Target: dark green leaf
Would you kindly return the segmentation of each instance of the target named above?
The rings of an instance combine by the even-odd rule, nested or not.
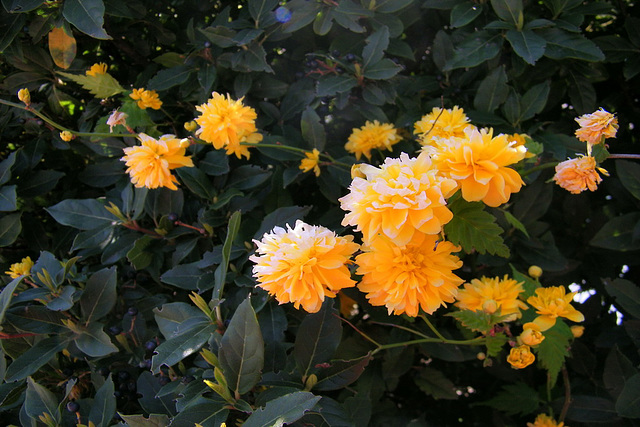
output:
[[[377,62],[370,65],[365,69],[363,73],[364,77],[374,80],[381,80],[388,79],[394,76],[400,72],[404,68],[402,66],[397,64],[390,59],[385,58]]]
[[[191,192],[204,199],[212,199],[213,197],[212,191],[213,187],[205,173],[196,167],[183,167],[176,170],[177,174]]]
[[[568,347],[573,336],[569,327],[561,319],[557,319],[556,324],[550,329],[544,332],[545,339],[539,344],[536,353],[537,358],[544,369],[548,370],[552,388],[555,383],[558,375],[565,362],[565,358],[569,356]]]
[[[326,298],[319,312],[307,315],[301,323],[296,336],[293,352],[294,359],[302,376],[306,378],[315,368],[319,364],[328,361],[332,356],[340,343],[342,327],[337,311],[333,307],[333,299]]]
[[[616,168],[617,176],[623,185],[636,199],[640,199],[640,166],[636,163],[625,160],[616,160]]]
[[[15,279],[14,279],[4,287],[0,293],[0,325],[3,324],[6,311],[10,306],[13,295],[13,293],[24,277],[25,276],[21,276]]]
[[[375,8],[376,12],[381,13],[393,13],[398,11],[412,4],[412,0],[380,0],[375,3]]]
[[[196,423],[204,427],[217,427],[226,421],[230,410],[225,408],[225,403],[208,399],[201,399],[195,404],[187,406],[188,408],[180,412],[173,418],[172,423],[177,426],[192,426]]]
[[[326,35],[330,31],[333,26],[333,9],[331,8],[325,7],[318,13],[314,21],[313,26],[314,32],[318,35]]]
[[[114,384],[110,374],[102,386],[97,390],[91,408],[89,415],[89,420],[97,426],[109,426],[116,411],[116,399],[114,395]]]
[[[636,374],[627,380],[617,401],[615,406],[616,410],[620,416],[628,418],[640,418],[640,374]]]
[[[170,415],[176,415],[176,409],[175,404],[171,395],[158,397],[157,395],[160,391],[162,387],[162,383],[160,382],[160,378],[156,377],[149,371],[144,371],[138,378],[136,384],[137,385],[136,390],[138,395],[140,395],[138,401],[143,410],[148,413],[158,414],[159,413]]]
[[[603,61],[605,56],[595,43],[586,38],[580,34],[573,33],[556,28],[545,28],[538,33],[547,41],[545,56],[557,60],[569,58],[578,59],[592,62]]]
[[[230,218],[224,244],[222,248],[222,259],[218,267],[215,272],[215,289],[212,298],[219,299],[222,297],[223,290],[226,279],[228,267],[231,259],[232,245],[240,228],[241,220],[241,211],[235,211]]]
[[[272,174],[271,170],[266,170],[254,165],[243,165],[232,170],[227,186],[236,188],[240,190],[248,190],[259,186],[269,179]]]
[[[37,383],[30,377],[27,380],[27,387],[24,408],[26,414],[33,419],[37,420],[40,415],[47,413],[51,416],[53,420],[60,421],[60,412],[58,406],[58,401],[55,395],[45,387]]]
[[[205,94],[209,95],[217,77],[217,70],[214,64],[210,63],[207,63],[198,69],[197,75],[198,81]],[[201,164],[198,166],[202,166]]]
[[[207,319],[201,311],[192,305],[180,302],[164,304],[161,309],[154,308],[154,317],[160,331],[166,339],[171,338],[177,330],[178,326],[188,319],[200,317],[205,323]]]
[[[507,77],[504,66],[495,69],[487,75],[486,79],[483,79],[478,88],[474,101],[474,107],[478,110],[486,112],[492,112],[497,108],[505,101],[509,91],[507,84]]]
[[[466,327],[474,331],[486,333],[497,323],[502,319],[498,316],[492,315],[480,310],[475,311],[467,310],[461,310],[446,314],[453,317],[459,321]]]
[[[510,416],[517,415],[527,415],[536,412],[542,401],[537,391],[520,381],[513,384],[509,384],[502,387],[501,391],[497,393],[494,397],[489,400],[478,404],[484,406],[489,406],[505,413]]]
[[[44,208],[58,223],[83,230],[88,230],[106,226],[111,224],[118,219],[107,211],[102,203],[94,199],[67,199],[49,208]]]
[[[103,27],[104,21],[104,16],[105,8],[102,0],[65,0],[63,8],[63,15],[65,19],[74,25],[81,31],[90,36],[99,39],[112,39],[105,31]]]
[[[118,160],[116,161],[102,162],[88,165],[77,177],[84,183],[92,187],[103,188],[114,184],[124,176],[124,163]]]
[[[504,333],[497,333],[493,335],[490,334],[485,337],[486,353],[486,357],[497,357],[501,353],[504,346],[509,340]]]
[[[618,278],[610,282],[605,280],[605,289],[611,296],[615,298],[616,305],[621,308],[633,317],[640,319],[640,288],[634,283],[624,279]]]
[[[262,71],[271,73],[275,72],[267,62],[266,57],[266,52],[262,46],[262,45],[256,42],[253,42],[248,45],[246,51],[244,48],[232,57],[232,67],[235,71],[246,72],[254,71],[255,72],[260,72]]]
[[[203,271],[197,267],[198,262],[193,263],[178,265],[163,273],[160,278],[162,282],[187,290],[197,290],[200,277],[203,276]]]
[[[11,185],[9,186],[4,186],[0,187],[0,212],[9,212],[17,210],[17,204],[16,185]]]
[[[100,319],[108,314],[114,306],[117,298],[116,290],[117,278],[117,271],[115,267],[101,269],[93,274],[86,283],[85,288],[80,299],[80,304],[83,316],[87,323]]]
[[[208,27],[200,30],[205,37],[213,44],[222,48],[227,48],[235,45],[236,44],[233,38],[236,34],[235,31],[229,28],[221,26],[214,27]]]
[[[69,340],[67,337],[53,336],[42,340],[16,358],[7,369],[5,376],[5,382],[11,382],[21,380],[37,371],[48,362],[57,353],[67,347]]]
[[[165,90],[178,85],[185,83],[188,79],[193,69],[183,65],[182,65],[159,71],[155,76],[148,81],[148,89],[159,91]]]
[[[614,404],[611,400],[600,397],[580,395],[572,395],[571,402],[566,417],[569,420],[587,423],[607,423],[611,425],[617,418],[617,413]]]
[[[595,110],[597,97],[593,84],[586,79],[580,74],[572,72],[569,75],[569,94],[572,105],[578,114],[584,114],[592,112]]]
[[[15,213],[6,215],[0,218],[0,247],[5,247],[11,245],[17,238],[22,230],[21,217],[21,213]]]
[[[631,362],[619,349],[616,344],[611,350],[608,355],[604,365],[603,378],[604,385],[610,394],[614,399],[617,399],[624,387],[627,380],[633,376],[637,375],[638,371]]]
[[[552,232],[546,232],[541,237],[520,241],[521,245],[518,251],[520,256],[526,261],[532,265],[537,265],[544,270],[553,271],[560,271],[566,268],[568,262],[556,245]]]
[[[462,27],[472,22],[482,13],[483,9],[481,5],[470,1],[456,5],[452,10],[450,18],[450,23],[451,27],[456,28]]]
[[[228,157],[224,150],[211,150],[206,154],[205,158],[201,160],[198,164],[200,170],[204,172],[208,175],[215,176],[219,176],[227,173],[230,171]]]
[[[318,373],[318,381],[312,389],[323,391],[338,390],[344,388],[358,379],[372,358],[369,354],[365,356],[351,360],[335,360],[331,362],[329,367],[321,369]]]
[[[132,263],[134,267],[138,270],[144,269],[150,265],[153,259],[153,254],[146,250],[152,243],[153,239],[149,236],[142,236],[136,240],[134,246],[128,251],[126,255],[128,260]]]
[[[251,16],[256,22],[258,25],[278,4],[278,0],[248,0],[248,6],[249,12]]]
[[[35,197],[47,193],[55,188],[60,178],[62,178],[66,173],[50,170],[40,170],[35,173],[19,185],[18,190],[22,197]]]
[[[278,427],[292,423],[303,417],[306,412],[312,409],[321,398],[320,396],[315,396],[311,393],[303,391],[299,391],[282,396],[267,402],[266,407],[256,410],[243,424],[244,427]]]
[[[544,182],[537,181],[531,185],[527,185],[524,189],[514,196],[514,208],[513,212],[514,216],[520,220],[523,224],[528,225],[542,217],[548,210],[552,200],[553,192],[553,187],[545,184]]]
[[[421,369],[419,374],[414,381],[423,392],[437,400],[439,399],[454,400],[458,399],[454,384],[440,371],[433,368],[426,367]]]
[[[530,119],[543,110],[547,102],[550,91],[551,81],[549,80],[534,86],[526,92],[522,98],[521,105],[521,115],[520,120],[522,121]]]
[[[618,251],[628,251],[640,249],[640,239],[634,239],[634,228],[640,221],[640,213],[636,212],[632,212],[619,217],[615,217],[606,223],[596,234],[589,243],[593,246]]]
[[[16,156],[16,151],[9,153],[9,156],[0,162],[0,185],[2,185],[9,181],[11,177],[11,169],[15,162]]]
[[[535,65],[536,61],[545,54],[546,40],[530,30],[524,30],[520,31],[514,30],[508,30],[506,34],[506,38],[509,42],[517,55],[519,56],[531,65]]]
[[[204,318],[196,318],[197,321],[190,324],[190,328],[185,327],[181,334],[169,339],[158,346],[152,359],[152,372],[155,374],[159,373],[161,366],[165,365],[170,367],[179,362],[188,356],[198,351],[209,339],[216,329],[209,319]]]
[[[306,2],[303,0],[288,2],[287,5],[292,13],[291,19],[285,24],[284,24],[282,29],[284,33],[292,33],[304,27],[313,22],[321,8],[321,4],[314,2]]]
[[[529,235],[527,231],[525,226],[513,215],[509,212],[505,210],[506,211],[502,211],[508,223],[518,230],[522,232],[529,239]]]
[[[362,52],[362,60],[363,58],[362,66],[365,70],[368,66],[379,62],[384,57],[384,52],[387,48],[389,44],[389,30],[387,26],[382,26],[368,37],[365,41],[367,43]]]
[[[502,38],[498,35],[492,35],[485,31],[480,31],[474,33],[457,46],[452,57],[448,60],[443,70],[448,71],[460,68],[470,67],[474,67],[484,62],[493,58],[499,54],[502,43]]]
[[[26,19],[26,15],[21,13],[11,14],[4,14],[0,14],[0,28],[2,28],[2,32],[0,35],[0,51],[3,52],[10,46],[16,36],[23,29]],[[37,81],[41,76],[33,73],[28,73],[31,75],[30,79],[34,77]],[[15,83],[10,86],[16,86],[20,87],[25,86],[22,84],[16,85]],[[8,79],[4,79],[4,85],[9,83]]]
[[[39,7],[45,0],[2,0],[2,3],[6,11],[10,13],[22,13],[30,11],[35,9]]]
[[[312,207],[287,206],[289,207],[285,207],[279,208],[267,215],[263,220],[259,228],[254,235],[254,239],[261,239],[264,234],[271,231],[275,226],[284,227],[288,224],[293,227],[298,219],[303,219]]]
[[[516,270],[514,266],[511,266],[511,270],[513,279],[522,284],[524,291],[520,296],[520,298],[526,301],[527,298],[534,295],[537,288],[540,287],[540,283],[528,276]]]
[[[517,25],[522,22],[523,9],[523,5],[522,0],[491,0],[491,4],[498,17],[503,20]]]
[[[313,109],[309,107],[302,113],[301,120],[301,129],[302,135],[305,140],[310,146],[319,150],[323,150],[326,142],[326,133],[323,125],[320,120],[320,118]]]
[[[141,414],[139,415],[125,415],[121,413],[118,413],[119,415],[125,422],[127,427],[165,427],[169,425],[169,419],[167,415],[163,414],[152,414],[147,417]]]
[[[357,80],[352,76],[346,76],[331,76],[318,80],[317,93],[319,97],[336,95],[334,94],[338,93],[346,92],[357,86]]]
[[[101,357],[118,351],[118,349],[111,341],[110,337],[104,332],[102,323],[95,322],[90,324],[89,324],[75,340],[76,346],[84,353],[91,357]]]

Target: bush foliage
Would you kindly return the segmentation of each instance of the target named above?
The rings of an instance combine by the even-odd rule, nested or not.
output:
[[[572,425],[636,425],[638,418],[640,323],[640,167],[632,157],[638,143],[633,121],[640,115],[640,23],[635,5],[627,1],[529,0],[250,0],[239,2],[120,0],[2,0],[0,55],[0,262],[5,272],[28,256],[35,262],[28,274],[12,279],[5,273],[0,298],[0,408],[5,423],[20,425],[238,425],[248,426],[525,425],[543,412]],[[452,304],[416,317],[389,314],[385,307],[375,306],[356,288],[348,288],[314,314],[277,301],[257,285],[250,257],[263,234],[301,219],[345,235],[361,236],[345,225],[339,200],[352,184],[350,166],[363,161],[378,166],[404,152],[416,157],[419,147],[413,125],[434,108],[462,107],[473,125],[493,128],[494,134],[526,134],[529,157],[514,166],[527,184],[498,208],[452,196],[447,203],[455,217],[444,229],[447,239],[459,247],[463,267],[454,272],[465,281],[507,275],[523,285],[523,303],[541,285],[571,287],[583,298],[573,304],[584,316],[584,334],[576,339],[568,319],[559,319],[535,349],[536,363],[514,370],[506,358],[525,324],[537,316],[529,305],[515,323],[494,310],[461,310]],[[214,90],[255,109],[262,141],[249,148],[250,157],[238,158],[199,140],[191,123]],[[596,191],[571,194],[551,182],[554,164],[585,151],[585,144],[575,139],[576,117],[601,108],[617,113],[620,126],[616,138],[594,147],[593,155],[609,173]],[[191,142],[186,151],[195,166],[175,169],[179,189],[134,187],[121,159],[141,131],[155,138],[168,133]],[[344,146],[353,130],[375,120],[395,125],[402,140],[388,152],[373,150],[371,159],[356,159]],[[143,109],[129,94],[140,88],[156,91],[163,106]],[[315,148],[321,155],[319,175],[301,170],[300,161]],[[114,109],[127,114],[126,126],[106,124]],[[85,73],[100,62],[108,67],[95,75]]]

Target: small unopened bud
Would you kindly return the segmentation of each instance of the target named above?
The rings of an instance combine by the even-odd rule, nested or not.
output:
[[[357,177],[360,178],[366,178],[366,176],[360,169],[361,164],[353,164],[351,168],[351,178],[353,179]]]
[[[67,131],[64,131],[60,132],[60,137],[63,141],[67,142],[71,141],[74,137],[74,136],[71,132]]]
[[[189,139],[185,138],[180,141],[180,148],[186,148],[190,146],[191,145],[191,141]]]
[[[529,267],[528,272],[529,276],[535,279],[538,279],[543,273],[543,269],[536,265],[533,265]]]
[[[197,124],[194,120],[187,122],[184,123],[184,127],[188,132],[192,132],[196,130],[198,125]]]
[[[532,322],[526,323],[523,327],[524,329],[522,333],[518,338],[520,343],[530,346],[535,346],[541,343],[545,338],[541,331],[539,326]]]
[[[476,356],[478,360],[482,361],[486,359],[486,354],[483,352],[478,352]]]
[[[18,96],[19,100],[23,102],[26,106],[29,106],[31,102],[30,93],[28,89],[27,88],[23,88],[18,91]]]
[[[484,302],[482,307],[484,312],[488,314],[492,314],[496,312],[498,308],[498,303],[494,300],[488,300]]]
[[[584,326],[575,325],[570,328],[572,333],[575,338],[578,338],[582,336],[584,332],[585,328]]]

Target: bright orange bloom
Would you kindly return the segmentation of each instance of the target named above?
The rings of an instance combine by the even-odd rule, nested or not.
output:
[[[143,145],[124,148],[125,156],[120,160],[125,162],[128,168],[126,172],[130,174],[132,183],[139,188],[144,187],[152,189],[162,187],[166,187],[172,190],[177,190],[176,186],[178,182],[175,176],[171,174],[171,170],[185,166],[192,167],[193,163],[190,157],[185,156],[186,147],[189,145],[188,141],[178,139],[173,135],[164,135],[157,140],[141,132],[137,137]]]
[[[441,174],[457,181],[462,190],[462,197],[468,201],[482,201],[489,206],[496,207],[507,202],[511,194],[519,191],[524,183],[518,172],[508,166],[517,163],[525,157],[526,149],[522,146],[517,148],[503,134],[493,137],[493,130],[478,130],[474,128],[466,128],[465,137],[459,138],[440,139],[434,142],[432,154],[435,166]]]
[[[600,143],[607,138],[615,138],[618,128],[618,120],[615,115],[600,108],[599,110],[591,114],[586,114],[575,119],[581,127],[575,132],[576,137],[581,141],[586,142],[591,145],[595,145]]]
[[[387,158],[380,168],[365,164],[360,165],[359,171],[366,175],[366,179],[356,177],[349,188],[350,193],[339,199],[341,206],[347,212],[341,225],[351,225],[363,233],[365,242],[371,241],[380,233],[390,238],[398,245],[408,244],[414,233],[439,234],[445,224],[454,216],[447,206],[446,199],[456,191],[456,182],[439,175],[427,153],[422,153],[416,158],[410,158],[403,152],[398,160]]]
[[[153,90],[146,90],[143,88],[138,89],[133,89],[133,92],[129,95],[132,99],[137,101],[137,104],[140,109],[152,108],[153,109],[158,110],[162,107],[162,102],[159,98],[157,93]]]
[[[499,310],[502,316],[510,316],[504,321],[511,321],[521,317],[520,309],[525,310],[528,308],[526,304],[518,299],[519,295],[525,290],[522,287],[522,282],[519,283],[505,275],[502,281],[499,277],[491,278],[483,277],[480,279],[474,279],[469,283],[464,283],[464,288],[458,292],[456,306],[462,309],[474,311],[482,310],[491,314]]]
[[[318,150],[314,148],[312,152],[306,152],[305,154],[306,158],[301,160],[299,167],[299,169],[306,173],[313,170],[316,177],[320,176],[321,171],[319,165],[319,158],[320,154]]]
[[[376,149],[383,150],[385,149],[391,151],[393,145],[402,140],[397,131],[392,124],[386,123],[381,124],[379,121],[375,120],[372,122],[366,121],[365,125],[358,129],[353,129],[352,133],[349,137],[344,150],[355,154],[357,160],[359,160],[363,154],[367,159],[371,160],[371,151]]]
[[[293,229],[287,224],[287,229],[276,227],[269,233],[265,233],[260,241],[253,240],[257,246],[256,255],[251,255],[250,260],[254,262],[253,273],[259,286],[275,297],[280,304],[292,302],[297,310],[300,306],[309,313],[318,312],[326,296],[333,299],[341,289],[355,286],[355,282],[351,279],[349,270],[346,265],[354,252],[358,250],[359,245],[353,242],[353,236],[340,237],[330,230],[321,226],[313,226],[298,220]]]
[[[532,322],[528,322],[523,325],[523,331],[519,337],[519,342],[532,347],[540,344],[545,338],[543,334],[542,334],[538,325]]]
[[[538,315],[534,321],[540,328],[541,331],[545,331],[554,326],[558,317],[563,317],[576,322],[580,322],[584,321],[584,315],[578,311],[571,305],[575,292],[567,293],[563,286],[551,286],[553,287],[539,288],[536,289],[536,294],[527,299],[528,304],[535,308]]]
[[[263,135],[257,132],[249,134],[243,134],[240,138],[238,142],[230,142],[224,147],[227,155],[235,154],[238,159],[244,156],[248,160],[250,157],[249,146],[240,143],[251,144],[256,144],[263,140]]]
[[[107,72],[107,64],[103,63],[94,63],[86,73],[87,76],[92,76],[94,77],[101,74],[106,74]]]
[[[598,170],[608,176],[608,174],[605,169],[597,168],[595,158],[590,156],[581,156],[576,158],[567,160],[556,165],[555,170],[556,172],[553,178],[558,185],[573,194],[578,194],[586,190],[595,191],[598,185],[602,180],[601,176],[598,174]]]
[[[463,266],[461,260],[451,253],[461,249],[446,241],[438,241],[438,236],[416,232],[406,245],[398,245],[395,241],[384,236],[380,236],[363,246],[363,253],[357,256],[355,261],[358,266],[356,273],[363,276],[358,288],[365,293],[370,303],[375,306],[385,306],[389,312],[399,315],[405,313],[409,316],[417,316],[420,309],[430,314],[442,306],[454,301],[459,285],[464,281],[451,272]]]
[[[30,275],[31,268],[34,266],[34,262],[32,261],[30,257],[25,257],[19,263],[15,263],[11,265],[8,271],[5,271],[5,274],[9,275],[10,278],[15,279],[20,277],[24,275]]]
[[[438,107],[434,107],[431,113],[427,114],[414,124],[414,134],[418,135],[420,144],[423,145],[428,145],[434,140],[438,138],[464,137],[464,131],[468,126],[472,126],[469,121],[462,108],[456,106],[452,109],[443,109]]]
[[[511,348],[509,356],[507,358],[507,362],[511,364],[512,368],[517,369],[522,369],[530,365],[535,361],[535,357],[533,353],[531,353],[529,346],[525,345],[520,346]]]
[[[535,419],[534,423],[527,423],[527,427],[566,427],[563,422],[557,422],[549,416],[545,414],[539,414]]]

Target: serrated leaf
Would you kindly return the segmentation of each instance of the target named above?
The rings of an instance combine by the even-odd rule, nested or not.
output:
[[[579,114],[584,114],[589,113],[595,110],[597,95],[593,84],[578,73],[570,72],[569,75],[569,92],[571,103],[575,110]]]
[[[251,390],[260,380],[264,363],[264,343],[257,319],[249,297],[238,306],[220,343],[219,360],[229,386],[232,390],[241,395]]]
[[[544,332],[545,339],[541,342],[536,350],[536,354],[537,358],[544,369],[548,370],[550,378],[551,388],[556,383],[557,377],[565,362],[565,358],[569,356],[568,347],[573,336],[569,327],[562,320],[558,319],[552,328]]]
[[[243,424],[244,427],[280,427],[286,424],[290,424],[303,417],[306,412],[312,409],[321,398],[320,396],[314,396],[311,392],[299,391],[282,396],[267,402],[264,408],[257,409]]]
[[[192,68],[182,65],[159,71],[154,77],[150,79],[147,85],[149,89],[160,91],[185,83],[188,79],[193,70]]]
[[[112,38],[103,29],[104,21],[105,6],[102,0],[65,0],[63,7],[63,14],[64,18],[75,26],[84,33],[94,38],[107,40]]]
[[[416,377],[414,381],[423,392],[437,400],[440,399],[451,400],[455,400],[459,397],[456,393],[454,384],[440,371],[433,368],[426,367],[421,369],[419,376]]]
[[[536,412],[542,401],[537,391],[523,382],[517,382],[517,383],[505,385],[492,399],[477,404],[483,406],[489,406],[502,412],[510,416],[517,415],[524,416]]]
[[[61,27],[55,27],[49,32],[48,39],[48,47],[52,58],[57,66],[67,70],[75,58],[77,50],[77,44],[75,39],[72,34],[67,33],[65,26]]]
[[[333,307],[333,299],[327,298],[318,312],[306,316],[300,325],[294,345],[293,355],[299,370],[303,377],[307,377],[318,364],[328,361],[336,350],[340,342],[342,327],[337,311]]]
[[[107,98],[125,92],[125,89],[119,84],[117,80],[108,73],[98,74],[94,76],[84,75],[79,75],[63,72],[58,72],[58,74],[71,80],[79,84],[91,93],[97,98]]]
[[[496,324],[504,320],[507,316],[503,316],[487,313],[481,310],[474,311],[468,310],[459,310],[446,315],[453,317],[462,323],[462,325],[474,331],[477,331],[482,333],[486,333]]]
[[[528,239],[529,235],[525,226],[512,214],[509,212],[505,210],[506,211],[502,211],[508,223],[518,230],[521,231]]]
[[[523,96],[521,102],[521,110],[520,121],[528,120],[532,118],[543,110],[546,105],[550,93],[551,81],[547,80],[530,88]]]
[[[506,34],[506,38],[509,42],[517,55],[521,57],[524,61],[531,65],[535,65],[536,61],[544,55],[545,49],[547,43],[545,39],[539,36],[530,30],[508,30]]]
[[[480,202],[466,202],[461,198],[449,204],[449,207],[454,214],[453,218],[444,228],[448,240],[457,245],[461,245],[464,250],[469,253],[475,250],[482,254],[487,253],[507,258],[510,256],[509,248],[505,245],[501,236],[503,230],[496,224],[496,220],[494,216],[484,210],[484,204]]]
[[[497,333],[493,335],[490,334],[485,337],[486,353],[487,357],[497,357],[501,353],[504,346],[508,341],[507,336],[503,333]]]

